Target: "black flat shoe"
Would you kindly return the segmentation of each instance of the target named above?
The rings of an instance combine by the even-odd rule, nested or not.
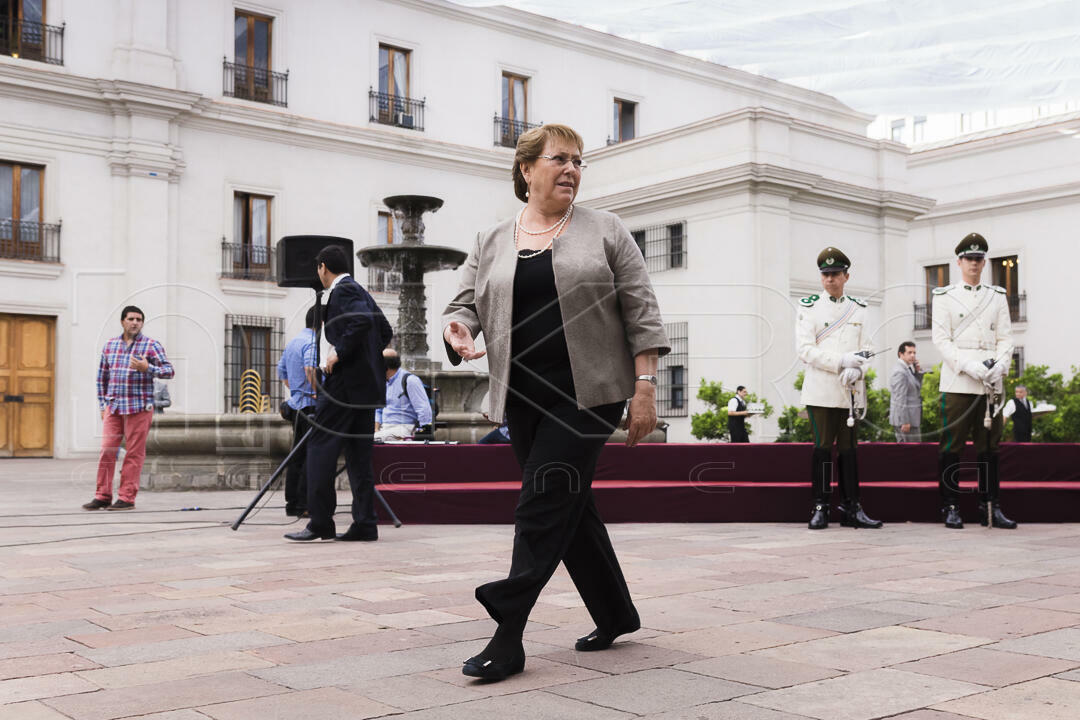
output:
[[[369,542],[378,540],[378,531],[377,526],[361,527],[352,526],[344,533],[336,535],[336,541],[354,541]]]
[[[590,635],[577,639],[575,645],[575,650],[585,652],[605,650],[609,648],[617,637],[634,632],[640,629],[640,624],[620,630],[613,633],[608,633],[597,628]]]
[[[297,542],[307,542],[317,540],[331,540],[335,539],[335,532],[319,534],[313,532],[309,529],[305,529],[292,533],[284,534],[285,539]]]
[[[464,662],[462,670],[464,675],[488,681],[500,681],[510,676],[523,672],[525,664],[525,656],[523,654],[505,661],[486,659],[479,655],[468,659]]]

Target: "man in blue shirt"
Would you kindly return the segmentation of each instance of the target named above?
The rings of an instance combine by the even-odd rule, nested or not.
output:
[[[281,405],[281,416],[294,426],[293,448],[308,430],[308,418],[314,410],[315,400],[313,385],[315,366],[315,334],[313,329],[315,320],[315,307],[310,307],[305,318],[305,329],[287,343],[277,367],[277,372],[290,396]],[[286,472],[285,491],[286,515],[296,517],[307,516],[306,447],[302,447],[294,456]]]
[[[375,441],[380,442],[411,439],[417,427],[432,424],[433,416],[430,403],[420,377],[401,369],[401,361],[396,351],[388,348],[383,351],[384,364],[386,369],[386,407],[376,410]]]

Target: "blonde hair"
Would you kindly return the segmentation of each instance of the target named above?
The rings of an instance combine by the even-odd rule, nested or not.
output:
[[[521,170],[522,164],[527,164],[537,161],[549,139],[556,138],[574,143],[578,149],[579,153],[583,152],[583,139],[577,132],[568,126],[560,124],[547,124],[537,128],[532,129],[520,135],[517,143],[512,172],[515,196],[523,202],[527,202],[527,196],[528,186]]]

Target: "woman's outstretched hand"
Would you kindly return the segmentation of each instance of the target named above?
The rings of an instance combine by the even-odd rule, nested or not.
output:
[[[463,360],[474,360],[482,357],[486,354],[486,350],[476,350],[474,341],[468,328],[465,324],[455,321],[451,321],[444,330],[444,339]]]

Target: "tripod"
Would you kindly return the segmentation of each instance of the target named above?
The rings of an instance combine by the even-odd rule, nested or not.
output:
[[[281,474],[286,470],[293,458],[301,448],[305,446],[315,428],[309,428],[271,475],[245,509],[231,526],[232,530],[236,531],[258,503],[270,489]],[[320,342],[322,330],[322,291],[316,291],[315,356],[316,369],[320,364]],[[388,503],[379,491],[373,487],[374,495],[390,518],[395,528],[399,528],[402,524]],[[335,472],[333,483],[340,476],[347,466],[343,466]],[[295,422],[299,422],[302,414],[298,412]],[[316,378],[316,388],[321,384]]]

